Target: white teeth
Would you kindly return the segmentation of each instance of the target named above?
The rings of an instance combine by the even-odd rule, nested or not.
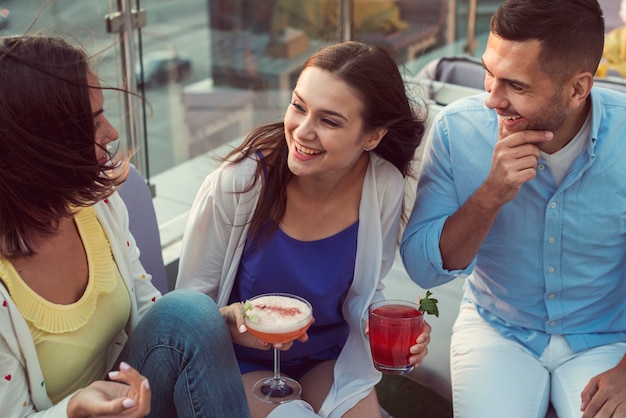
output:
[[[321,152],[323,151],[318,151],[307,148],[305,148],[299,145],[296,145],[295,147],[298,152],[305,155],[315,155],[323,153]]]
[[[516,120],[522,117],[518,116],[507,116],[509,117],[505,117],[505,119],[511,121]]]

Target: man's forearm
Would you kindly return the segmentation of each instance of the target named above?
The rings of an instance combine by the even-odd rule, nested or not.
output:
[[[463,270],[469,265],[477,254],[484,240],[496,219],[502,204],[494,199],[481,187],[452,215],[446,220],[442,232],[439,245],[444,268],[448,270]]]

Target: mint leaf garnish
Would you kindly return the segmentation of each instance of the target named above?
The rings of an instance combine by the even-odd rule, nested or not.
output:
[[[437,317],[439,316],[439,312],[437,304],[439,299],[429,297],[432,296],[432,292],[428,291],[427,290],[425,298],[419,298],[419,312],[425,312],[428,314],[433,315]]]
[[[252,302],[248,301],[247,300],[244,304],[243,309],[243,316],[252,322],[258,322],[259,319],[257,310],[255,308]]]

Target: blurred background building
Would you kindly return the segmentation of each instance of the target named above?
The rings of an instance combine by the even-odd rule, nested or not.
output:
[[[105,95],[108,116],[120,132],[120,146],[135,150],[134,163],[152,187],[165,260],[172,280],[177,269],[178,246],[191,202],[202,180],[218,163],[216,158],[242,139],[253,125],[282,118],[291,96],[291,90],[306,58],[321,46],[348,39],[387,44],[395,49],[401,69],[407,80],[416,80],[426,65],[441,57],[461,56],[479,60],[484,48],[491,16],[501,0],[120,0],[0,0],[0,35],[22,34],[26,32],[62,35],[82,44],[94,58],[94,63],[105,85],[122,86],[137,93],[138,97],[108,91]],[[618,16],[619,0],[602,0],[607,22],[607,31],[623,24]],[[414,95],[432,103],[432,91],[416,89]]]

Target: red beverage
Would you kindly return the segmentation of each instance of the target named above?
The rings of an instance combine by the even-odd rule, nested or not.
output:
[[[390,374],[405,374],[414,369],[408,360],[411,355],[409,349],[415,342],[422,330],[423,322],[423,315],[418,309],[417,304],[408,301],[392,300],[383,300],[371,304],[369,310],[369,331],[370,345],[375,367],[382,372]]]

